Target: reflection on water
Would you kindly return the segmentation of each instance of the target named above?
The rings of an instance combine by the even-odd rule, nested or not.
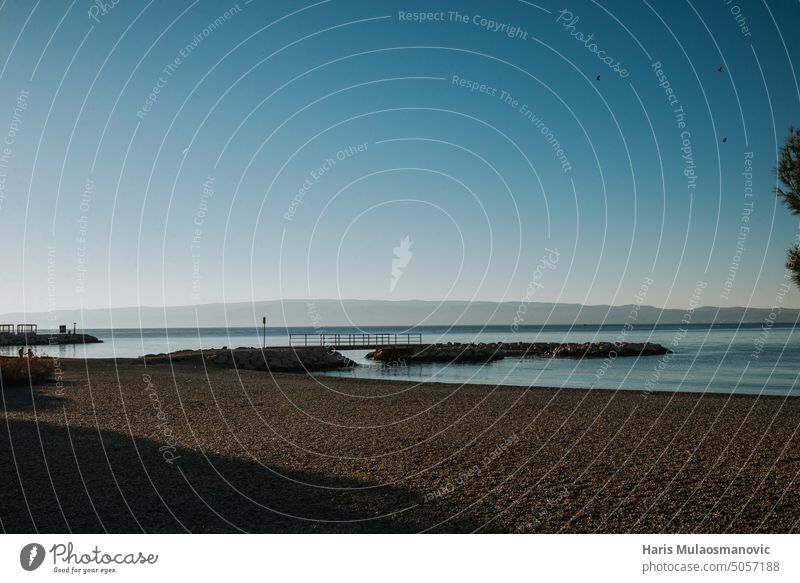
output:
[[[61,358],[91,358],[92,356],[85,353],[82,346],[78,345],[35,345],[30,347],[26,346],[25,349],[31,348],[36,356],[49,356]],[[19,346],[0,346],[0,355],[5,356],[18,356]]]
[[[620,358],[613,361],[593,360],[553,360],[508,358],[485,365],[465,364],[428,364],[403,367],[380,367],[364,358],[366,351],[344,351],[347,356],[364,365],[352,371],[336,371],[329,375],[367,378],[504,385],[597,388],[669,391],[679,390],[782,395],[799,395],[800,353],[799,338],[793,327],[775,327],[765,333],[759,326],[693,326],[684,331],[676,326],[638,328],[627,334],[626,341],[654,341],[671,348],[675,353],[666,357]],[[135,357],[145,354],[188,349],[258,346],[263,342],[259,328],[222,328],[174,329],[147,329],[85,330],[105,341],[101,344],[34,346],[36,354],[70,358]],[[575,342],[617,340],[620,325],[600,326],[527,326],[514,333],[502,326],[419,327],[412,331],[422,333],[425,342],[489,342],[508,341]],[[311,328],[268,330],[266,344],[272,346],[287,345],[289,333],[315,333]],[[406,333],[406,328],[364,328],[364,332]],[[345,334],[362,331],[349,328],[330,328],[325,332]],[[18,347],[0,347],[0,354],[15,356]]]
[[[670,355],[633,358],[574,360],[566,359],[507,358],[487,364],[424,364],[384,367],[363,358],[363,353],[345,351],[348,357],[364,365],[352,371],[337,371],[325,374],[332,376],[474,384],[615,389],[643,391],[690,391],[774,395],[800,395],[798,380],[800,373],[800,337],[792,327],[774,327],[766,336],[760,327],[752,326],[747,328],[698,326],[683,330],[675,326],[663,326],[655,329],[638,330],[628,334],[626,340],[633,342],[651,341],[660,343],[675,351]],[[608,326],[604,329],[600,327],[564,329],[546,329],[501,337],[494,333],[482,334],[479,340],[487,342],[503,340],[574,342],[614,340],[619,327]],[[460,334],[451,334],[445,340],[459,341],[471,340]]]

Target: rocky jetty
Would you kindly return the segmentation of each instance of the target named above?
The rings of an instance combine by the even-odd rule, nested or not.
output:
[[[657,343],[645,342],[641,343],[625,342],[547,343],[534,343],[518,342],[516,343],[501,343],[501,349],[505,356],[560,358],[595,358],[643,356],[650,356],[668,354],[673,351]]]
[[[357,366],[356,363],[335,350],[325,347],[303,347],[293,348],[283,347],[262,349],[241,347],[234,349],[216,349],[201,351],[191,350],[175,352],[167,354],[154,354],[146,355],[140,359],[149,364],[162,362],[203,364],[212,366],[250,370],[280,372],[298,372],[332,370]]]
[[[508,357],[577,358],[608,358],[663,355],[673,352],[660,344],[647,342],[642,343],[620,342],[568,343],[526,342],[504,343],[451,343],[404,347],[383,347],[367,354],[366,358],[388,364],[402,364],[433,362],[460,362],[483,363]]]
[[[0,333],[0,346],[25,346],[58,345],[102,343],[103,341],[89,334],[30,334]]]
[[[495,347],[489,344],[472,344],[448,343],[406,347],[381,347],[367,354],[365,358],[389,364],[402,365],[413,363],[440,362],[475,363],[484,363],[502,359],[505,355]]]

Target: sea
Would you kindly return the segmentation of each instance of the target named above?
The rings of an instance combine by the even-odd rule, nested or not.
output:
[[[373,379],[506,386],[615,389],[645,392],[659,391],[800,396],[800,334],[793,325],[731,324],[708,325],[654,325],[625,330],[620,325],[522,326],[513,331],[507,326],[450,326],[328,328],[326,334],[377,333],[397,334],[420,333],[423,342],[575,342],[602,341],[657,342],[671,349],[674,353],[660,356],[587,359],[507,358],[486,364],[420,364],[405,366],[385,366],[366,359],[367,350],[342,350],[343,354],[362,365],[354,369],[326,372],[323,376],[352,377]],[[104,340],[102,344],[33,347],[37,354],[65,358],[135,357],[187,349],[210,349],[262,346],[286,346],[291,334],[309,334],[310,344],[319,330],[311,328],[267,329],[265,338],[260,328],[146,328],[142,329],[88,329],[83,331]],[[16,347],[0,347],[0,354],[16,356]]]

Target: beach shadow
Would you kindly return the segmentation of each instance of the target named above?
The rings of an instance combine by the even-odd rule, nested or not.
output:
[[[53,383],[52,385],[42,384],[32,386],[4,386],[0,392],[0,411],[30,411],[37,410],[42,411],[57,408],[61,408],[65,402],[65,399],[57,394],[53,394],[52,387],[56,385]],[[76,383],[62,382],[63,387],[71,386]]]
[[[419,532],[432,524],[433,516],[425,516],[427,509],[420,506],[420,494],[392,486],[372,487],[363,481],[335,479],[315,473],[281,468],[266,469],[258,463],[186,449],[165,449],[165,444],[120,433],[83,428],[67,428],[50,424],[6,419],[0,423],[0,528],[9,533],[49,532],[99,533],[174,532],[233,532],[346,533]],[[448,524],[450,532],[469,532],[478,527],[469,518],[461,518]]]

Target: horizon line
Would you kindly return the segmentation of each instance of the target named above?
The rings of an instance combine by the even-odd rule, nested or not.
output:
[[[24,310],[2,313],[0,317],[19,314],[40,313],[55,313],[66,311],[77,311],[82,312],[139,309],[160,309],[193,308],[198,309],[210,306],[244,304],[293,302],[304,302],[308,303],[319,302],[364,302],[409,303],[414,302],[444,304],[448,303],[487,304],[503,305],[508,304],[545,304],[567,306],[620,308],[637,305],[641,308],[651,308],[657,310],[675,310],[696,311],[704,309],[717,309],[764,310],[774,308],[769,306],[744,306],[740,305],[730,306],[704,305],[693,308],[687,307],[660,307],[650,304],[638,304],[634,303],[618,304],[584,304],[573,302],[544,301],[482,300],[472,300],[454,299],[442,300],[408,299],[401,300],[387,299],[367,299],[347,298],[343,299],[325,298],[306,299],[302,298],[281,298],[283,299],[259,300],[218,301],[198,304],[152,305],[135,305],[94,307],[71,307],[58,309]],[[798,311],[800,308],[782,308],[781,311],[792,310]]]

